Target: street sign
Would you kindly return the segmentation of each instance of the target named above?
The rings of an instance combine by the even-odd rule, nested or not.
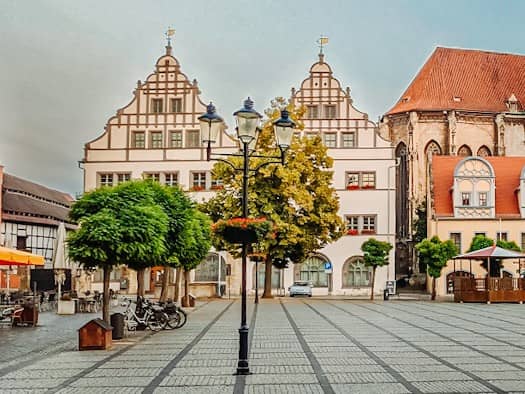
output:
[[[330,274],[332,273],[332,263],[330,262],[325,262],[324,265],[324,269],[325,273]]]

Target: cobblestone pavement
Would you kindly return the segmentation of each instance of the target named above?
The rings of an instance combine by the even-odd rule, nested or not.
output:
[[[253,374],[246,376],[233,376],[237,361],[240,306],[238,301],[213,301],[190,313],[188,324],[183,329],[139,337],[115,346],[111,351],[80,352],[68,349],[30,360],[16,369],[0,367],[0,393],[174,393],[299,393],[482,393],[525,392],[525,321],[522,317],[525,306],[510,304],[495,305],[418,302],[377,302],[305,299],[263,300],[256,308],[250,302],[248,313],[250,321],[250,368]]]

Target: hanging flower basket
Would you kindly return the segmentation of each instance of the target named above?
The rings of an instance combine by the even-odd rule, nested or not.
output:
[[[226,241],[233,244],[250,243],[255,243],[260,241],[268,236],[272,229],[272,223],[264,218],[259,218],[255,219],[251,218],[232,218],[234,219],[220,220],[211,226],[214,234],[222,238]]]

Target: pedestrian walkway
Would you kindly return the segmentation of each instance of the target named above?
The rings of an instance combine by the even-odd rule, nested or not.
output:
[[[135,344],[116,345],[111,351],[64,351],[26,363],[15,370],[0,368],[0,393],[230,393],[443,393],[447,392],[476,393],[525,392],[525,321],[522,317],[525,306],[512,304],[485,305],[420,302],[380,302],[304,299],[262,300],[257,307],[249,303],[248,317],[250,322],[250,368],[253,374],[246,376],[233,376],[237,363],[240,301],[213,301],[195,310],[189,317],[188,325],[179,330],[162,332],[137,338]]]

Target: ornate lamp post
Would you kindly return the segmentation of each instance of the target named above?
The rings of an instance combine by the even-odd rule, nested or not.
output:
[[[218,156],[243,157],[242,168],[237,168],[229,161],[219,158],[212,159],[225,162],[237,171],[242,171],[243,175],[242,190],[242,218],[248,218],[248,182],[250,169],[249,162],[251,157],[275,159],[280,159],[280,161],[272,161],[263,163],[256,171],[264,165],[275,163],[285,164],[285,154],[291,143],[295,122],[289,118],[288,110],[281,110],[281,118],[273,123],[276,142],[281,152],[280,157],[256,155],[255,148],[260,130],[260,124],[262,117],[254,108],[254,102],[248,97],[241,109],[235,112],[237,137],[241,145],[241,152],[232,154],[219,154]],[[248,243],[243,240],[241,252],[242,269],[241,290],[241,325],[239,329],[239,356],[236,374],[241,375],[250,374],[248,359],[248,336],[249,330],[246,317],[246,272]],[[214,106],[211,102],[207,108],[207,112],[199,117],[201,131],[203,143],[207,145],[207,160],[211,161],[211,144],[216,142],[219,131],[224,128],[223,119],[217,114]]]

